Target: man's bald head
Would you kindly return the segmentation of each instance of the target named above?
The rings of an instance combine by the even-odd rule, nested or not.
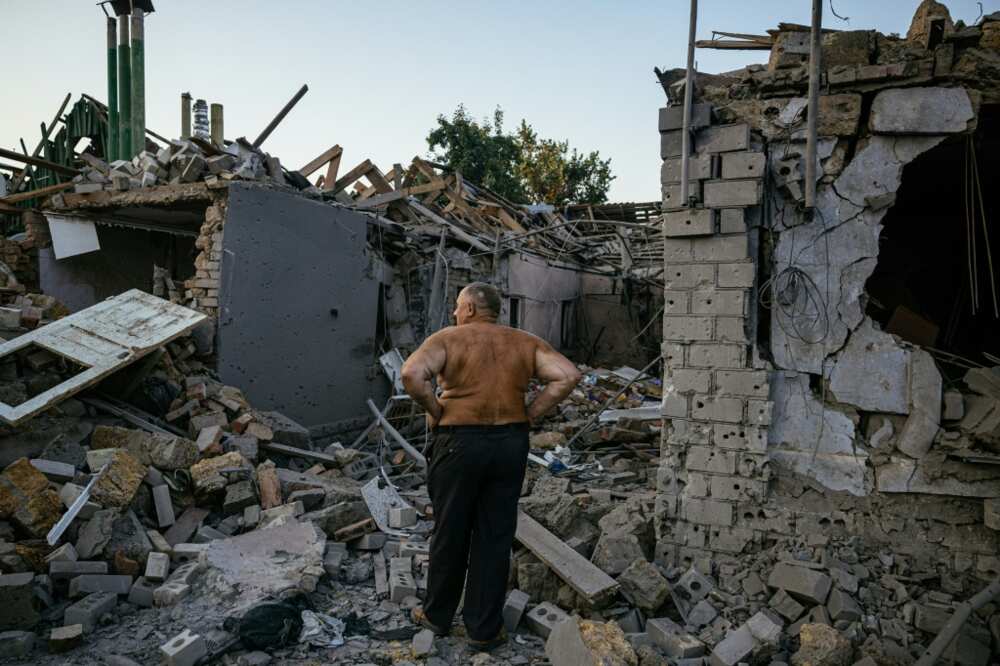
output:
[[[500,292],[493,285],[483,282],[473,282],[466,286],[460,293],[456,303],[455,318],[458,325],[472,321],[495,321],[499,316],[502,305]]]

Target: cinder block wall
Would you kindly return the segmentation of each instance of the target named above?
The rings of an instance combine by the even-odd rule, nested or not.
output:
[[[665,301],[662,351],[665,361],[663,416],[669,420],[663,436],[657,498],[658,559],[666,563],[709,569],[709,563],[739,554],[756,535],[753,529],[741,524],[739,517],[747,505],[759,506],[766,499],[769,471],[766,449],[771,410],[767,369],[755,358],[755,262],[765,156],[747,124],[712,125],[711,105],[697,104],[693,114],[695,128],[689,193],[696,201],[690,209],[681,206],[681,107],[660,110],[663,206]]]

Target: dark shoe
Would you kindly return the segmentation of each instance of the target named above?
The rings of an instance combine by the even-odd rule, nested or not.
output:
[[[494,638],[486,640],[479,640],[469,639],[469,645],[474,651],[481,652],[489,652],[507,643],[508,637],[505,630],[501,629],[499,633]]]
[[[411,609],[410,618],[414,623],[432,631],[436,636],[440,637],[447,636],[450,632],[446,629],[442,629],[433,624],[426,615],[422,607],[418,606]]]

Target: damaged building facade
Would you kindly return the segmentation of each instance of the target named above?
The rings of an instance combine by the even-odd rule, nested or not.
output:
[[[816,201],[813,211],[804,207],[809,27],[786,25],[770,33],[770,63],[727,74],[697,76],[692,121],[691,208],[680,201],[682,106],[660,109],[665,277],[663,441],[657,486],[658,557],[664,562],[734,572],[741,557],[784,538],[816,539],[857,536],[885,546],[920,570],[993,579],[1000,571],[1000,450],[997,445],[1000,386],[996,273],[992,261],[998,247],[990,217],[996,199],[983,174],[996,172],[1000,93],[1000,17],[993,15],[970,27],[954,23],[943,4],[923,2],[905,38],[868,31],[826,31],[823,36]],[[671,100],[683,84],[674,72],[660,75]]]

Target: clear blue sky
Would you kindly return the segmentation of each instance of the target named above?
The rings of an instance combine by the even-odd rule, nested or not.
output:
[[[147,126],[172,138],[180,135],[179,94],[184,91],[225,105],[227,138],[254,137],[303,82],[311,89],[263,147],[295,169],[337,142],[344,147],[343,170],[368,157],[385,170],[427,152],[425,138],[439,113],[450,113],[461,102],[479,118],[501,105],[510,127],[525,117],[542,136],[569,140],[572,146],[610,156],[617,179],[610,190],[612,201],[645,201],[659,199],[659,166],[656,112],[665,99],[651,69],[684,66],[688,16],[688,0],[630,1],[563,0],[442,2],[263,0],[153,0],[157,10],[146,21]],[[0,35],[8,65],[0,98],[0,146],[17,150],[19,136],[33,149],[41,122],[48,122],[66,92],[106,98],[106,29],[103,14],[92,0],[0,0]],[[760,33],[781,21],[809,23],[810,0],[701,0],[698,37],[709,38],[712,30]],[[919,0],[833,0],[839,14],[851,17],[847,25],[825,12],[827,27],[905,33]],[[702,71],[727,71],[765,58],[767,53],[702,51],[697,56]],[[947,0],[954,18],[971,22],[980,12],[974,0]],[[985,11],[1000,10],[1000,0],[985,0]]]

